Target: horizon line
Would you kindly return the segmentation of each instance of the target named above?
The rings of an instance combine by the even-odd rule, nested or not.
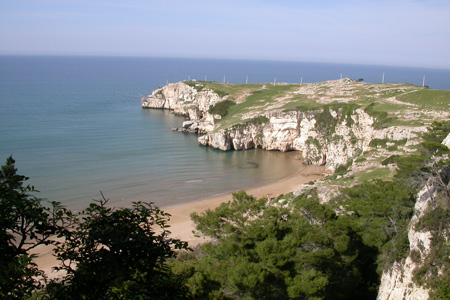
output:
[[[347,65],[363,66],[386,67],[399,67],[403,68],[426,69],[441,70],[450,71],[450,67],[447,68],[443,67],[426,67],[422,66],[400,65],[379,64],[373,63],[338,62],[328,61],[305,60],[289,59],[285,59],[241,58],[212,57],[184,56],[170,56],[148,55],[131,55],[109,54],[30,54],[24,54],[0,53],[0,57],[12,56],[19,57],[80,57],[103,58],[149,58],[172,59],[187,59],[210,60],[223,60],[246,61],[271,62],[301,63],[324,64]]]

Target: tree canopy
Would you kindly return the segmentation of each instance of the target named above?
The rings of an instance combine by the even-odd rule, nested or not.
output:
[[[45,207],[40,199],[30,193],[37,192],[32,185],[24,185],[28,178],[17,173],[14,159],[9,157],[1,168],[0,177],[0,298],[5,299],[15,299],[31,295],[34,290],[42,287],[42,283],[46,278],[33,261],[33,256],[30,251],[40,245],[58,244],[52,237],[61,233],[64,227],[67,211],[58,203],[54,202]]]
[[[293,199],[294,207],[267,206],[265,198],[258,200],[244,192],[234,193],[232,201],[221,205],[216,209],[192,216],[200,232],[216,239],[216,242],[203,245],[197,252],[189,257],[185,257],[173,263],[174,272],[188,274],[187,284],[197,298],[238,299],[332,299],[352,299],[375,298],[378,277],[375,271],[374,248],[364,245],[360,237],[353,229],[348,219],[338,217],[330,207],[319,203],[318,199],[309,194]]]
[[[187,243],[169,237],[167,222],[170,216],[150,203],[136,202],[129,208],[108,208],[108,200],[104,198],[91,204],[88,208],[76,214],[63,207],[57,201],[45,206],[43,200],[31,194],[36,191],[33,187],[24,183],[29,179],[22,175],[18,175],[14,159],[9,156],[0,173],[0,299],[25,299],[37,292],[44,298],[59,299],[188,299],[190,294],[184,286],[182,278],[174,275],[168,267],[166,261],[176,255],[176,251],[187,250]],[[30,251],[40,245],[54,245],[55,253],[61,264],[57,269],[65,271],[65,275],[58,279],[47,282],[45,275],[34,262]]]

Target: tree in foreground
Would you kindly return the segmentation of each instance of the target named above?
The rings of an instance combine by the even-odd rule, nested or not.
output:
[[[179,278],[172,274],[166,264],[166,260],[176,256],[176,250],[187,250],[187,243],[167,237],[169,233],[167,222],[169,218],[169,214],[163,212],[150,203],[135,202],[131,208],[114,209],[106,206],[108,201],[104,198],[96,203],[92,203],[88,208],[73,217],[74,226],[65,233],[65,243],[60,245],[56,250],[57,255],[62,264],[59,270],[63,270],[68,274],[61,280],[50,283],[47,289],[51,299],[188,299],[188,292]]]
[[[58,244],[53,238],[62,232],[65,225],[67,212],[58,202],[52,202],[48,208],[42,204],[42,200],[32,195],[35,191],[33,186],[25,185],[28,178],[17,173],[14,159],[9,157],[0,172],[0,299],[20,299],[31,295],[34,290],[42,287],[45,280],[44,273],[37,268],[30,251],[40,245]]]
[[[43,205],[42,200],[32,195],[35,191],[33,186],[24,184],[29,178],[17,174],[14,158],[9,157],[0,172],[0,299],[27,299],[33,295],[41,298],[58,299],[186,299],[190,297],[180,277],[174,276],[166,264],[166,260],[175,256],[178,250],[187,250],[187,243],[169,238],[168,224],[169,214],[163,212],[150,203],[134,203],[131,208],[109,208],[105,199],[92,204],[82,212],[75,214],[64,208],[57,202],[52,202],[48,207]],[[44,288],[46,281],[44,273],[38,269],[30,252],[40,245],[53,245],[61,266],[57,268],[66,274],[59,279],[52,281]]]

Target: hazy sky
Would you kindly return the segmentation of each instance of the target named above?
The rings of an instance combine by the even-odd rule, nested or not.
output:
[[[0,0],[0,54],[43,54],[147,56],[221,58],[262,59],[353,63],[429,67],[450,69],[450,0],[398,0],[310,1],[228,0],[224,1],[204,0],[142,0]]]

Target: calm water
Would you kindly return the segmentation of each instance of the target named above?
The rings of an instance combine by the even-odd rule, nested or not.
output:
[[[380,82],[384,71],[386,82],[406,82],[421,85],[424,74],[429,88],[450,89],[450,70],[441,70],[332,64],[218,60],[142,58],[56,57],[30,57],[0,56],[0,153],[1,165],[11,153],[16,160],[20,173],[31,177],[30,181],[40,192],[39,197],[60,201],[72,208],[84,207],[94,198],[99,199],[101,191],[114,202],[127,202],[137,200],[153,201],[161,207],[276,180],[294,172],[302,165],[294,159],[295,153],[287,154],[262,151],[222,152],[197,145],[196,136],[172,132],[170,128],[179,126],[184,119],[162,110],[141,110],[139,97],[168,82],[190,79],[223,81],[225,75],[227,82],[243,83],[248,75],[248,82],[272,82],[276,76],[278,82],[315,82],[339,78],[340,74],[355,79],[362,78],[369,82]]]

